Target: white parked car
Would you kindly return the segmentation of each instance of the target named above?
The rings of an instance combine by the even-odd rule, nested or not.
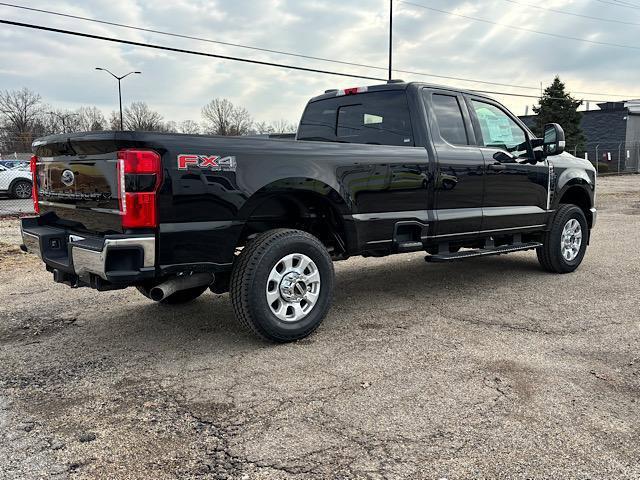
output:
[[[18,168],[10,169],[4,166],[0,165],[0,194],[4,194],[9,195],[14,198],[23,199],[31,198],[32,180],[31,172],[27,169]]]

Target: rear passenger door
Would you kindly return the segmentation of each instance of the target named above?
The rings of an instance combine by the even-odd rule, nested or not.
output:
[[[484,182],[484,158],[477,145],[467,106],[461,94],[444,90],[423,89],[423,97],[427,110],[432,141],[437,157],[437,164],[435,186],[435,212],[437,220],[436,236],[444,239],[459,236],[472,236],[480,231],[482,222],[482,209]]]
[[[548,195],[549,167],[548,162],[531,163],[534,154],[531,144],[531,135],[519,121],[500,104],[486,98],[469,96],[467,99],[473,122],[477,141],[486,163],[485,187],[482,231],[496,231],[540,226],[545,224],[549,199]]]

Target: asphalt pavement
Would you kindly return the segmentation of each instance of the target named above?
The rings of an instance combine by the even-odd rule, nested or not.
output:
[[[0,222],[0,478],[100,478],[149,479],[198,478],[295,479],[640,478],[640,176],[599,179],[599,221],[582,267],[571,275],[555,275],[542,272],[532,251],[449,264],[427,264],[420,253],[376,259],[356,258],[336,264],[336,298],[330,314],[314,336],[294,344],[273,345],[255,339],[235,321],[228,296],[207,293],[190,305],[170,307],[152,303],[133,289],[102,293],[55,284],[36,256],[20,253],[16,220]]]

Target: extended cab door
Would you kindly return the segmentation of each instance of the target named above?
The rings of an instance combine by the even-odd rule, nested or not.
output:
[[[437,218],[436,236],[444,239],[461,235],[472,236],[481,230],[484,174],[484,158],[477,145],[467,106],[462,95],[456,92],[424,88],[422,92],[424,101],[428,114],[430,134],[437,157],[436,179],[434,183],[435,195],[435,214]]]
[[[546,223],[548,205],[549,167],[548,162],[531,163],[534,154],[531,144],[531,134],[508,110],[498,103],[482,97],[467,96],[466,100],[472,117],[475,135],[486,165],[482,229],[485,232],[533,227],[538,227]]]

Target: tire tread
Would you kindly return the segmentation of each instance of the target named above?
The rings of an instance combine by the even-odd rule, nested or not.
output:
[[[537,256],[540,264],[544,270],[553,273],[569,273],[575,270],[579,264],[572,268],[568,268],[562,263],[559,253],[554,244],[554,240],[566,223],[577,209],[582,215],[586,226],[586,219],[580,208],[572,204],[561,204],[554,216],[551,227],[544,235],[543,246],[537,249]],[[588,242],[588,229],[584,231],[584,242]]]
[[[315,237],[301,230],[281,228],[267,231],[258,235],[248,243],[234,262],[230,283],[230,297],[235,316],[245,328],[263,340],[269,340],[283,343],[291,341],[291,338],[277,335],[272,332],[268,334],[262,330],[250,313],[249,299],[254,277],[253,274],[258,267],[261,259],[274,243],[288,237],[302,237],[316,244],[320,251],[326,252],[324,245]],[[320,321],[310,329],[304,332],[304,337],[308,336],[318,328]]]

